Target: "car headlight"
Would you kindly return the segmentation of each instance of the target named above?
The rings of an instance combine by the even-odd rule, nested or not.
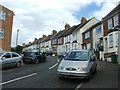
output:
[[[58,70],[63,70],[65,68],[61,66],[60,67],[59,65]]]
[[[78,68],[77,71],[88,71],[88,69],[86,68]]]

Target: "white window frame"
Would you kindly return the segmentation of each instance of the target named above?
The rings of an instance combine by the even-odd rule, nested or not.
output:
[[[114,26],[117,26],[118,24],[119,19],[118,18],[118,14],[114,16]]]
[[[89,31],[85,33],[85,39],[91,38],[90,37],[90,31]]]
[[[0,18],[1,20],[5,20],[6,18],[6,13],[4,11],[0,11]]]
[[[113,26],[112,18],[111,17],[108,21],[108,29],[111,29]]]
[[[115,41],[116,39],[115,46],[118,46],[118,33],[115,33],[115,39],[116,37]]]
[[[102,29],[101,25],[97,27],[96,30],[96,34],[102,33]]]
[[[109,48],[113,47],[113,34],[110,34],[109,37]]]
[[[4,38],[4,30],[0,28],[0,38]],[[2,37],[2,35],[3,35],[3,36]]]

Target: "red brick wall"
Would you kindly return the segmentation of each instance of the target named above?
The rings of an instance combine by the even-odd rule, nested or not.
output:
[[[108,19],[103,22],[103,24],[104,36],[107,36],[108,32],[110,32],[110,30],[108,30],[108,21],[110,18]],[[115,27],[119,27],[120,29],[120,12],[118,15],[119,25]],[[112,18],[113,28],[114,26],[114,17],[115,16],[111,17]]]
[[[5,51],[11,51],[12,24],[13,25],[13,16],[14,16],[14,13],[12,11],[4,7],[0,8],[0,11],[1,9],[6,12],[6,18],[5,21],[0,20],[0,23],[3,23],[0,26],[4,30],[4,38],[3,37],[2,48],[3,48],[3,50],[5,50]],[[0,6],[1,7],[1,6]]]

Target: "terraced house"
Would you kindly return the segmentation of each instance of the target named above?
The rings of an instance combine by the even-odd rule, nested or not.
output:
[[[62,52],[68,52],[72,50],[79,49],[91,49],[95,51],[97,56],[98,60],[104,60],[111,61],[111,59],[112,55],[117,54],[118,54],[118,32],[120,32],[120,4],[118,4],[114,9],[103,18],[102,19],[101,21],[98,21],[95,17],[91,18],[88,20],[84,17],[81,18],[81,20],[80,24],[76,25],[74,25],[70,27],[70,25],[66,23],[64,27],[65,27],[64,30],[60,30],[59,32],[52,35],[49,35],[45,37],[45,35],[43,35],[42,40],[39,42],[40,46],[39,50],[43,51],[44,52],[46,50],[52,50],[53,52],[58,54]]]
[[[13,20],[14,12],[7,8],[1,5],[0,6],[0,51],[11,51],[11,44],[12,30]]]
[[[87,49],[87,47],[88,49],[87,44],[89,44],[89,48],[93,49],[96,53],[97,57],[98,60],[102,60],[104,58],[103,53],[103,26],[101,21],[97,23],[92,26],[86,30],[82,33],[83,44],[81,45],[83,45],[83,49]]]
[[[104,58],[109,61],[111,61],[111,56],[114,54],[118,54],[118,33],[120,30],[120,4],[118,5],[109,13],[102,19],[103,23],[103,33],[104,39],[103,37],[104,45]]]

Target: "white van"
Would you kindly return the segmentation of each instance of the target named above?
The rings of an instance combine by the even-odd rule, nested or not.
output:
[[[70,78],[88,78],[88,80],[90,80],[93,72],[96,72],[97,66],[97,64],[95,54],[93,51],[89,50],[74,50],[72,51],[68,54],[67,55],[60,63],[57,70],[58,72],[59,78],[65,77]]]

